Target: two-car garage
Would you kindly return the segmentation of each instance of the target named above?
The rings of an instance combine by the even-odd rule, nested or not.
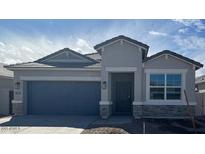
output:
[[[47,115],[99,115],[100,88],[100,82],[94,81],[28,81],[27,84],[27,112],[28,114]]]

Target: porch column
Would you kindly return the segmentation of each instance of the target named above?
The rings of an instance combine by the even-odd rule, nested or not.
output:
[[[18,79],[14,79],[14,97],[12,101],[12,113],[16,115],[22,115],[24,114],[23,103],[23,81],[22,81]]]
[[[134,73],[134,95],[133,110],[133,114],[134,118],[138,118],[141,117],[142,113],[142,93],[143,89],[142,84],[143,86],[142,69],[141,68],[137,69]]]
[[[110,73],[104,70],[103,72],[102,70],[101,78],[102,76],[101,81],[101,93],[100,110],[100,116],[104,119],[108,119],[111,114],[112,110],[111,93],[111,77]]]

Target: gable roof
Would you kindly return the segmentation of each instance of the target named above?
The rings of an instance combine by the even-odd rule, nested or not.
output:
[[[149,46],[143,43],[136,40],[123,35],[119,35],[119,36],[113,38],[105,41],[101,43],[94,46],[95,51],[96,50],[103,46],[104,46],[118,40],[121,40],[122,39],[135,44],[143,47],[148,50],[149,48]]]
[[[171,55],[180,59],[188,62],[198,67],[196,68],[198,69],[204,66],[203,65],[203,64],[200,63],[189,58],[183,56],[179,54],[169,50],[164,50],[160,52],[151,56],[146,58],[144,61],[145,62],[153,59],[165,54],[167,54]]]
[[[69,68],[99,68],[100,66],[100,62],[94,59],[81,54],[68,48],[63,48],[65,49],[60,50],[42,58],[37,60],[33,62],[28,62],[13,64],[5,66],[5,68],[8,68],[9,70],[18,69],[26,68],[27,69],[31,68],[33,69],[38,68],[36,69],[43,68],[50,68],[54,69]],[[71,53],[80,57],[81,58],[85,59],[87,61],[83,61],[83,63],[79,62],[75,62],[69,63],[71,62],[66,63],[65,60],[62,62],[56,62],[50,61],[48,60],[56,57],[59,55],[64,54],[64,52],[68,52],[67,51],[71,52]]]
[[[101,55],[97,52],[93,53],[89,53],[84,55],[86,56],[93,59],[97,61],[101,61]]]
[[[62,49],[49,55],[39,59],[33,62],[37,62],[40,63],[45,61],[51,58],[56,56],[57,55],[61,54],[65,52],[70,52],[74,54],[74,55],[78,55],[78,56],[87,60],[91,62],[97,62],[97,61],[91,58],[81,54],[75,51],[68,48],[63,48],[65,49]]]
[[[101,63],[97,62],[99,63],[92,63],[88,65],[83,65],[74,67],[68,66],[70,67],[59,67],[52,65],[40,63],[34,62],[28,62],[24,63],[20,63],[12,65],[7,65],[3,67],[10,69],[9,70],[30,69],[45,69],[43,68],[47,69],[45,68],[50,69],[85,69],[83,68],[87,69],[91,68],[92,69],[99,69],[101,67]]]

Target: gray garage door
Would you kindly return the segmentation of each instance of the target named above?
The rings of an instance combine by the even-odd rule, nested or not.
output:
[[[31,81],[33,82],[28,82],[28,113],[30,114],[63,115],[98,115],[99,113],[100,90],[100,82],[73,82],[41,81]]]

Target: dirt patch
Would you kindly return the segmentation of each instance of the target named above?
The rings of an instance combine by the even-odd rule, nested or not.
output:
[[[189,119],[145,119],[146,126],[145,130],[146,134],[193,134],[197,133],[200,134],[204,134],[205,132],[205,120],[200,122],[198,121],[200,120],[196,119],[196,129],[193,128],[192,121]]]
[[[127,123],[117,124],[110,124],[107,122],[102,123],[95,122],[89,125],[82,133],[83,134],[144,134],[142,133],[149,134],[196,134],[194,133],[201,134],[205,134],[205,119],[204,117],[202,118],[196,118],[196,129],[193,129],[192,123],[190,119],[142,119],[134,120],[134,119]]]

